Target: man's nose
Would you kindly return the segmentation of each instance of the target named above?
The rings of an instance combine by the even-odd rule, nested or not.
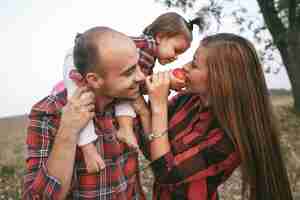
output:
[[[145,76],[144,74],[141,70],[140,66],[138,66],[136,70],[136,74],[135,81],[138,82],[144,82],[146,77]]]

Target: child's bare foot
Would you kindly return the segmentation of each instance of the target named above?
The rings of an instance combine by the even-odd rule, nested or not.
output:
[[[97,151],[96,147],[92,142],[81,147],[83,154],[87,170],[88,173],[91,173],[98,172],[103,169],[105,168],[105,163],[101,156],[100,155]]]
[[[120,129],[118,130],[116,135],[119,140],[127,144],[131,147],[136,148],[138,148],[138,145],[137,140],[133,132],[129,131],[126,131],[122,129]]]

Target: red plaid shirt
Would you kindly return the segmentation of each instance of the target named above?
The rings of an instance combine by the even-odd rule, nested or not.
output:
[[[217,191],[217,187],[229,177],[233,171],[240,163],[239,155],[235,149],[233,144],[229,138],[220,127],[216,119],[213,118],[211,109],[202,107],[201,102],[199,97],[194,95],[179,95],[174,97],[169,106],[169,140],[171,144],[171,151],[152,163],[152,167],[155,176],[154,193],[153,199],[160,200],[175,200],[182,199],[193,200],[214,200],[218,199]]]
[[[116,129],[114,121],[114,113],[112,108],[102,113],[96,113],[94,120],[97,135],[99,136],[96,143],[106,163],[107,167],[103,170],[96,174],[92,174],[87,172],[81,149],[77,147],[72,183],[67,200],[68,199],[111,199],[126,200],[130,199],[141,200],[145,199],[140,183],[138,165],[138,157],[137,152],[123,143],[117,141],[115,135]],[[51,150],[59,125],[61,116],[60,112],[62,108],[66,103],[66,90],[54,96],[51,95],[34,105],[29,116],[29,123],[27,139],[27,147],[28,153],[26,163],[27,171],[24,182],[23,199],[57,199],[60,189],[60,182],[54,177],[49,176],[47,172],[47,160]]]
[[[143,35],[139,37],[131,37],[135,43],[137,48],[139,52],[139,58],[138,63],[141,68],[142,72],[146,75],[151,75],[153,72],[153,70],[157,56],[156,51],[156,43],[152,36],[144,35]]]
[[[99,137],[96,143],[105,160],[107,168],[96,175],[87,173],[81,150],[77,148],[75,165],[74,168],[73,180],[68,199],[125,199],[134,199],[139,200],[144,198],[138,175],[138,167],[137,152],[133,150],[123,143],[119,143],[115,137],[114,114],[113,110],[109,110],[104,113],[97,113],[94,121],[97,133]],[[30,120],[27,138],[27,145],[28,153],[26,163],[27,173],[24,180],[23,199],[56,199],[60,190],[60,182],[54,177],[47,175],[47,159],[51,151],[56,132],[59,126],[61,108],[66,104],[66,91],[56,91],[54,94],[47,97],[34,106],[29,116]],[[144,35],[140,37],[132,37],[139,51],[139,64],[143,72],[147,75],[152,74],[154,65],[156,59],[155,55],[156,47],[154,39],[150,36]]]

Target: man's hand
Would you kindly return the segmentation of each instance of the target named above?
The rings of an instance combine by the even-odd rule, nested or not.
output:
[[[94,116],[95,114],[94,109],[95,111],[95,97],[94,93],[89,90],[88,87],[83,86],[85,87],[81,87],[77,88],[73,96],[69,99],[67,104],[66,105],[63,109],[63,111],[61,121],[61,125],[59,126],[62,126],[68,129],[76,132],[79,133],[81,129],[83,129],[87,124]]]

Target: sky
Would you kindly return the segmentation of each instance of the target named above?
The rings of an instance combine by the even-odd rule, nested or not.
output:
[[[170,11],[175,11],[182,15],[187,19],[193,17],[193,13],[184,13],[178,9],[168,9],[154,0],[132,0],[128,1],[112,0],[107,1],[93,0],[84,1],[68,0],[53,0],[49,1],[31,0],[1,0],[0,5],[0,47],[1,63],[0,72],[1,76],[0,81],[0,118],[4,117],[29,113],[31,107],[35,103],[47,95],[48,95],[55,83],[62,79],[62,67],[64,56],[67,50],[72,47],[74,38],[77,32],[82,32],[94,26],[108,26],[133,37],[141,34],[144,27],[151,23],[156,17],[165,12]],[[267,83],[269,88],[283,88],[290,89],[290,83],[283,67],[278,75],[266,74]],[[190,49],[179,58],[179,60],[169,65],[170,68],[182,65],[191,59],[203,35],[199,35],[197,31],[194,31],[194,40]],[[258,9],[255,0],[243,0],[243,4],[255,15]],[[220,31],[233,32],[237,33],[238,28],[229,22],[221,26]],[[156,68],[161,71],[161,65]]]

